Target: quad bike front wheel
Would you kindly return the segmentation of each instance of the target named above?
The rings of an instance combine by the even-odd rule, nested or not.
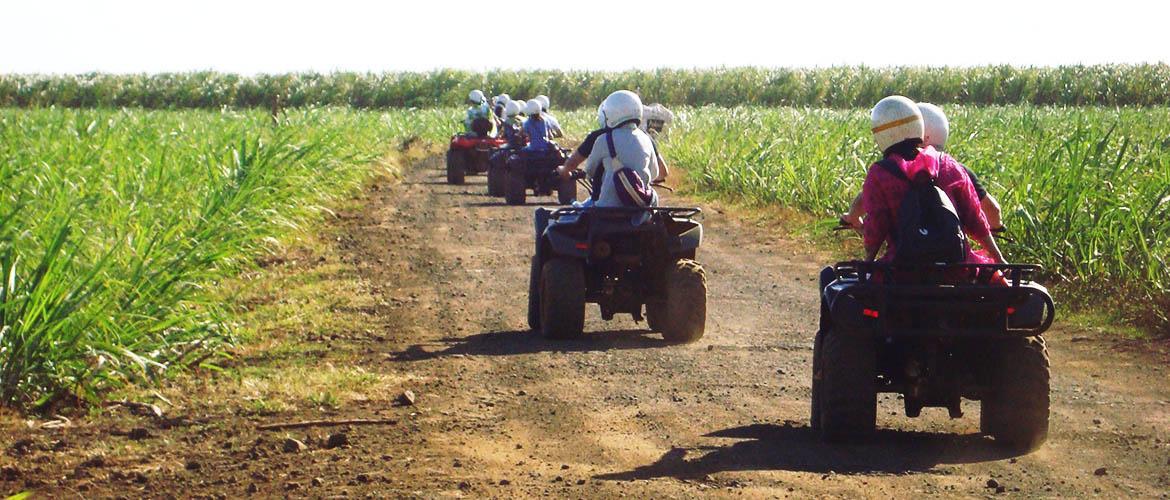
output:
[[[990,380],[990,389],[981,401],[980,416],[980,429],[998,442],[1016,450],[1029,451],[1036,448],[1047,439],[1050,409],[1050,367],[1046,345],[1042,337],[1007,339],[992,347],[988,372]]]
[[[860,441],[872,434],[876,427],[877,388],[876,383],[876,354],[873,338],[862,332],[853,332],[839,328],[832,328],[823,333],[819,367],[821,374],[818,397],[819,409],[814,411],[814,415],[819,414],[821,435],[825,441],[837,443]]]
[[[505,196],[505,200],[508,205],[523,205],[526,201],[526,197],[527,185],[523,169],[519,168],[510,168],[507,173]]]
[[[543,265],[540,287],[540,327],[544,337],[552,339],[579,339],[583,333],[586,284],[582,261],[566,258],[553,258]]]
[[[670,342],[693,342],[702,337],[705,330],[707,291],[705,273],[701,265],[690,259],[680,259],[667,271],[666,282],[667,297],[663,307],[665,314],[660,316],[658,310],[649,315],[656,316],[652,321],[657,327],[659,324],[664,339]]]

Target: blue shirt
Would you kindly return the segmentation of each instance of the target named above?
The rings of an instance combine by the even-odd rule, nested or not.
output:
[[[529,139],[529,144],[523,149],[531,151],[540,151],[553,149],[556,146],[552,143],[550,129],[547,122],[530,117],[524,123],[524,130]]]

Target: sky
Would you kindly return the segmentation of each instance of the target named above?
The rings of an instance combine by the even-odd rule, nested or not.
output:
[[[710,2],[669,2],[624,0],[471,2],[434,0],[410,0],[405,2],[221,0],[116,1],[112,0],[5,0],[0,6],[0,73],[145,73],[208,70],[249,74],[300,71],[408,71],[441,68],[484,69],[601,69],[698,68],[728,66],[801,67],[845,65],[892,66],[900,65],[963,66],[990,64],[1039,65],[1170,62],[1170,2],[1122,0],[1088,2],[1016,0],[908,2],[878,1],[752,2],[733,0]]]

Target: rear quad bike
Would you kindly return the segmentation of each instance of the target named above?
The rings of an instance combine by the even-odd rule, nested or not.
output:
[[[488,195],[495,197],[503,197],[505,193],[507,178],[507,173],[506,166],[509,158],[514,154],[521,150],[527,143],[525,140],[517,143],[506,143],[497,149],[493,150],[490,155],[487,177]]]
[[[484,173],[488,171],[489,165],[489,158],[494,150],[506,144],[505,139],[472,134],[452,135],[446,157],[447,184],[463,184],[466,175]]]
[[[884,392],[902,394],[906,417],[918,417],[923,407],[947,407],[951,418],[961,418],[960,398],[980,401],[980,430],[1011,449],[1026,451],[1038,447],[1047,437],[1049,418],[1049,360],[1042,334],[1052,325],[1056,308],[1046,288],[1031,279],[1041,267],[1031,265],[960,264],[898,265],[855,261],[843,262],[821,272],[821,323],[814,341],[811,410],[811,425],[829,443],[861,440],[875,430],[877,393]]]
[[[648,326],[670,342],[692,342],[702,337],[705,328],[707,291],[705,273],[694,257],[702,239],[702,225],[693,218],[700,213],[700,208],[585,208],[571,207],[552,211],[542,208],[536,210],[536,247],[530,270],[528,321],[530,327],[553,339],[574,339],[583,336],[585,307],[587,303],[598,303],[603,320],[611,320],[615,314],[631,314],[635,321],[642,320],[643,305]]]
[[[537,196],[551,195],[555,190],[557,194],[558,204],[568,205],[577,199],[577,183],[575,179],[561,177],[557,172],[557,167],[562,166],[572,150],[558,147],[544,151],[518,150],[508,157],[505,166],[504,197],[508,205],[521,205],[525,203],[528,190],[532,190],[533,194]]]

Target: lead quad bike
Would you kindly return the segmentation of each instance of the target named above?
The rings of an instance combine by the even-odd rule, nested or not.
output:
[[[960,398],[980,401],[980,430],[999,443],[1016,450],[1033,450],[1046,439],[1049,425],[1049,360],[1042,334],[1052,325],[1056,308],[1046,288],[1032,280],[1041,267],[1033,265],[958,264],[898,265],[850,260],[826,269],[821,276],[822,299],[820,327],[814,341],[811,424],[829,442],[858,441],[875,431],[877,394],[883,392],[902,395],[906,417],[917,418],[924,407],[946,407],[951,418],[961,418]]]
[[[560,177],[556,171],[571,154],[571,150],[559,147],[545,151],[517,150],[509,156],[505,164],[503,194],[508,205],[524,205],[529,189],[535,196],[546,196],[556,192],[558,203],[567,206],[577,199],[577,183],[575,179]]]
[[[617,314],[630,314],[635,321],[642,321],[643,306],[648,327],[671,342],[693,342],[704,335],[706,314],[706,280],[703,268],[694,258],[702,239],[702,225],[694,218],[702,211],[698,208],[586,208],[570,207],[552,211],[542,208],[536,210],[536,247],[530,270],[528,321],[530,328],[551,339],[576,339],[583,335],[585,307],[587,303],[598,303],[603,320],[611,320]]]
[[[491,137],[487,135],[478,135],[474,133],[452,135],[446,157],[447,183],[459,185],[465,183],[465,176],[469,174],[480,174],[488,172],[489,166],[489,160],[493,151],[507,144],[503,137]]]

